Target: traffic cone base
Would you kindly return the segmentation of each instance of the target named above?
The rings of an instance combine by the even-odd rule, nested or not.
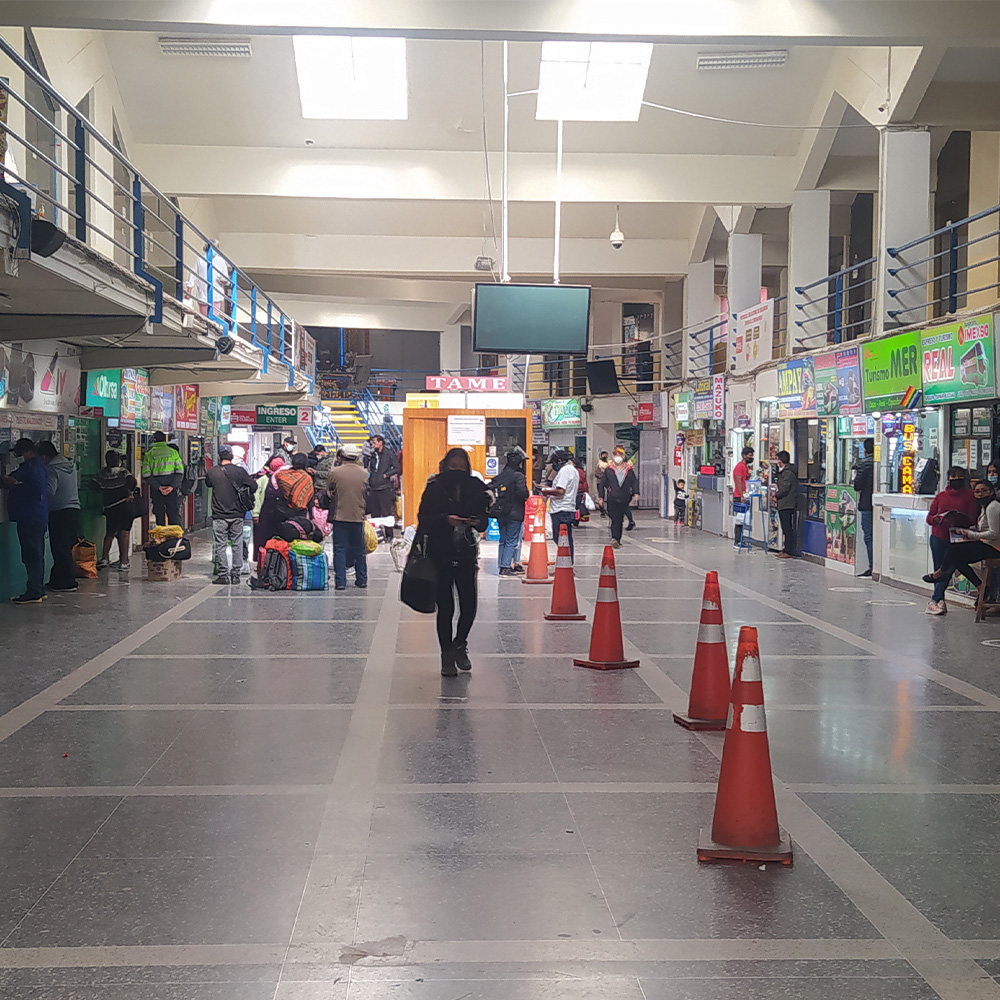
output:
[[[525,576],[521,579],[522,584],[531,585],[549,585],[553,583],[554,577],[549,576],[548,565],[548,558],[543,509],[536,508],[536,512],[529,551],[529,557]]]
[[[582,614],[559,614],[545,613],[543,617],[545,620],[554,621],[586,621],[586,616]]]
[[[524,576],[521,580],[521,584],[532,585],[550,585],[554,582],[552,577],[541,579],[528,579]]]
[[[613,662],[606,662],[583,659],[574,659],[572,663],[576,666],[599,670],[617,670],[635,668],[640,667],[640,660],[625,660]]]
[[[682,713],[674,712],[673,719],[675,723],[691,731],[725,731],[727,719],[712,720],[693,718]]]
[[[701,829],[697,850],[698,861],[704,863],[727,861],[762,863],[772,862],[788,866],[793,865],[793,855],[791,841],[786,831],[779,827],[779,843],[773,847],[743,847],[718,844],[711,839],[711,829]]]

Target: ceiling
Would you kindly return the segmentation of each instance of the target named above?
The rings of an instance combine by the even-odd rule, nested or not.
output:
[[[639,289],[655,295],[706,256],[724,256],[726,235],[716,208],[743,207],[742,231],[763,233],[766,263],[775,268],[787,251],[787,208],[796,190],[827,186],[840,206],[877,185],[878,125],[928,122],[936,128],[938,146],[969,113],[970,96],[995,91],[1000,75],[1000,15],[960,0],[856,0],[852,5],[819,0],[796,4],[796,16],[778,17],[775,0],[708,0],[686,5],[556,0],[542,4],[410,2],[360,6],[334,0],[308,8],[296,0],[278,4],[241,0],[249,27],[226,23],[226,1],[76,1],[71,4],[3,2],[7,10],[52,26],[35,32],[50,74],[73,76],[75,56],[113,76],[131,159],[165,193],[176,196],[207,232],[219,235],[223,249],[274,292],[294,297],[299,320],[335,326],[350,316],[390,328],[429,329],[466,308],[477,255],[500,258],[503,127],[503,36],[509,39],[509,100],[510,273],[545,280],[552,277],[556,197],[562,197],[560,258],[564,274],[606,289]],[[645,99],[688,113],[644,107],[637,123],[565,123],[563,180],[556,184],[556,122],[534,120],[537,89],[542,38],[591,32],[654,40]],[[290,32],[315,29],[407,35],[409,117],[405,122],[315,121],[301,118]],[[157,34],[195,32],[249,34],[254,55],[249,59],[164,56]],[[696,69],[698,52],[786,47],[789,59],[781,68],[709,72]],[[1000,99],[974,103],[984,127],[1000,128]],[[609,246],[617,205],[627,241],[619,253]]]

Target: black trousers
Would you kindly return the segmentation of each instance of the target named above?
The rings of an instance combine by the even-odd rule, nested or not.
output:
[[[962,574],[973,586],[979,588],[981,580],[977,573],[971,569],[971,564],[986,559],[1000,559],[1000,551],[987,543],[977,540],[970,540],[950,545],[944,558],[941,568],[944,580],[949,580],[956,571]]]
[[[32,598],[42,597],[45,593],[44,582],[44,544],[46,529],[44,524],[36,525],[17,522],[17,533],[21,550],[21,559],[26,571],[27,581],[25,594]]]
[[[49,512],[49,542],[53,560],[48,586],[54,589],[71,589],[77,585],[74,560],[72,550],[79,537],[80,512],[78,507]]]
[[[166,524],[181,525],[180,500],[180,494],[176,487],[167,495],[161,494],[157,486],[151,484],[150,495],[153,513],[158,527]]]
[[[629,511],[627,503],[614,500],[609,497],[606,501],[607,512],[611,522],[611,535],[614,540],[621,541],[624,519]]]
[[[477,610],[477,581],[478,563],[474,560],[464,560],[457,563],[447,562],[436,562],[438,577],[437,610],[437,632],[441,651],[448,651],[466,642],[474,622]],[[458,594],[459,604],[459,615],[457,629],[453,635],[453,621],[455,609],[455,590]]]
[[[778,511],[781,526],[784,539],[784,546],[783,551],[788,555],[795,556],[798,550],[796,530],[797,510],[793,509],[783,509]]]

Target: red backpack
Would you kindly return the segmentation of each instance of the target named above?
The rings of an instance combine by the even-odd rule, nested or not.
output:
[[[280,539],[271,539],[260,548],[258,556],[258,574],[256,580],[250,581],[253,589],[264,589],[274,591],[288,590],[292,588],[293,579],[288,542]]]

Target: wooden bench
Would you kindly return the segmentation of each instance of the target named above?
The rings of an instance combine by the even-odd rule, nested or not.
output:
[[[977,593],[975,623],[981,622],[988,611],[1000,610],[1000,579],[996,583],[993,600],[987,601],[987,592],[990,586],[991,576],[996,572],[1000,572],[1000,558],[988,559],[982,561],[981,583]]]

